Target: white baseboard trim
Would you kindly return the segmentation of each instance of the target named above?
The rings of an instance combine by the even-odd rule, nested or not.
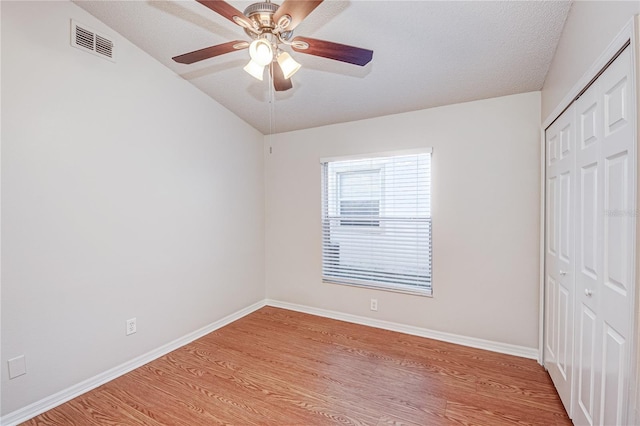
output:
[[[19,424],[91,390],[146,364],[197,339],[237,320],[265,306],[265,299],[251,305],[186,335],[102,373],[13,412],[7,414],[0,419],[0,425],[11,426]]]
[[[348,314],[269,299],[265,299],[266,305],[329,318],[408,334],[442,341],[499,353],[537,360],[539,356],[539,349],[497,342],[476,338],[458,335],[424,328]]]

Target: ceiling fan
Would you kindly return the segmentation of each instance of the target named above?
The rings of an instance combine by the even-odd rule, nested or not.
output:
[[[371,61],[374,51],[327,41],[304,37],[293,37],[293,30],[324,0],[285,0],[280,6],[268,0],[249,5],[242,13],[223,0],[196,0],[200,3],[234,23],[244,28],[247,35],[253,39],[251,42],[238,40],[212,46],[171,58],[178,63],[190,64],[238,50],[249,49],[251,60],[243,69],[256,78],[263,81],[264,69],[268,66],[276,91],[285,91],[292,88],[291,76],[300,69],[300,64],[293,59],[290,54],[282,50],[281,46],[290,46],[294,51],[327,58],[361,66],[365,65]]]

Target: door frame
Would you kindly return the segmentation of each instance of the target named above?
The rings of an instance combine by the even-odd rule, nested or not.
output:
[[[640,419],[640,381],[638,376],[640,372],[639,363],[639,340],[636,336],[639,330],[640,315],[639,311],[640,303],[640,286],[638,269],[640,264],[640,188],[638,166],[640,162],[640,152],[637,147],[640,136],[640,66],[639,60],[640,32],[640,14],[629,20],[598,58],[576,83],[558,105],[543,121],[540,130],[540,220],[539,239],[540,243],[539,258],[539,325],[538,362],[544,367],[545,295],[545,254],[546,240],[545,236],[546,188],[546,147],[545,138],[546,130],[579,96],[599,75],[625,44],[630,43],[634,77],[631,82],[636,116],[633,124],[635,139],[634,143],[636,153],[633,166],[635,178],[635,188],[631,190],[635,198],[631,204],[635,206],[636,220],[632,222],[632,232],[636,237],[632,250],[632,259],[635,259],[631,274],[633,307],[631,318],[630,355],[628,360],[629,374],[627,410],[627,420],[632,424]]]

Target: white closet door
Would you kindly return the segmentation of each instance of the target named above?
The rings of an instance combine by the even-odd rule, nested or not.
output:
[[[593,294],[594,289],[602,282],[603,224],[603,172],[600,157],[603,129],[602,101],[599,91],[599,83],[595,82],[576,102],[577,134],[576,151],[577,186],[576,247],[577,266],[576,271],[576,312],[575,339],[576,349],[574,405],[574,413],[573,418],[576,424],[592,425],[596,415],[596,396],[600,378],[596,373],[596,366],[601,358],[601,344],[598,336],[602,336],[601,323],[598,319],[598,293]]]
[[[547,163],[546,186],[546,241],[545,258],[546,262],[545,279],[545,364],[568,413],[571,413],[571,397],[573,366],[573,316],[574,294],[574,224],[573,219],[574,211],[573,200],[575,161],[574,149],[575,143],[574,114],[573,105],[547,129],[546,135]]]
[[[616,425],[625,424],[632,318],[633,230],[634,152],[631,80],[632,69],[630,48],[626,49],[575,103],[577,124],[576,156],[577,213],[576,218],[576,306],[575,330],[576,360],[574,373],[573,418],[575,425]]]

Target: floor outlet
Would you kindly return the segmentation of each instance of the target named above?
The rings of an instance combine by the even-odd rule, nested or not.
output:
[[[126,335],[130,335],[136,333],[137,330],[136,325],[136,318],[132,318],[126,321]]]
[[[373,299],[372,297],[370,304],[370,307],[371,311],[377,311],[378,309],[378,303],[377,299]]]

